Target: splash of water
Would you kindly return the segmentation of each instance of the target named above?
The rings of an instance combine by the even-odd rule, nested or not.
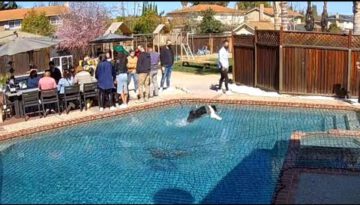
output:
[[[167,126],[171,126],[180,127],[184,127],[188,125],[189,123],[187,122],[187,118],[183,118],[181,119],[177,119],[173,121],[171,121],[165,120],[166,127]]]

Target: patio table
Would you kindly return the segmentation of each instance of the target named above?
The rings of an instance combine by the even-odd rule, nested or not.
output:
[[[39,89],[37,88],[31,88],[33,89],[17,90],[15,93],[7,92],[4,94],[9,98],[13,98],[15,113],[15,117],[18,118],[22,117],[23,115],[22,103],[22,99],[21,97],[23,93],[35,91],[39,91]]]

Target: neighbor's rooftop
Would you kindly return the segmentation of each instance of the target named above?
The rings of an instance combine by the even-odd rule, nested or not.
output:
[[[49,6],[45,7],[25,8],[20,9],[16,9],[0,11],[0,22],[3,21],[16,20],[20,20],[24,19],[25,15],[32,9],[33,9],[37,12],[42,13],[40,12],[45,12],[45,15],[49,17],[50,16],[58,16],[69,11],[69,8],[65,6]]]
[[[220,13],[235,14],[241,14],[242,12],[242,11],[226,7],[218,5],[210,4],[200,4],[198,5],[187,7],[173,11],[168,13],[168,15],[179,14],[185,14],[190,13],[201,12],[205,11],[210,8],[211,9],[216,13]]]

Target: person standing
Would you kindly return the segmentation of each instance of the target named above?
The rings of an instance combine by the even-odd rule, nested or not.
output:
[[[9,61],[8,64],[8,69],[7,69],[10,74],[10,77],[14,77],[15,75],[14,76],[15,70],[13,67],[13,61]]]
[[[136,72],[136,68],[138,59],[135,55],[135,51],[134,50],[130,50],[130,54],[127,58],[128,64],[127,62],[128,74],[128,85],[130,84],[131,80],[132,79],[133,79],[134,85],[134,91],[136,95],[138,95],[138,91],[137,93],[138,87],[138,76]]]
[[[150,55],[151,61],[150,81],[150,85],[151,84],[153,89],[151,90],[150,95],[151,96],[158,96],[159,89],[158,86],[157,77],[158,73],[158,69],[160,69],[160,54],[157,52],[153,51],[153,50],[152,46],[148,46],[148,51]]]
[[[220,70],[220,76],[219,87],[218,92],[223,92],[222,90],[222,86],[223,82],[225,82],[226,94],[231,94],[228,88],[228,84],[229,80],[228,76],[229,66],[229,50],[228,52],[229,45],[229,41],[227,40],[225,40],[221,49],[219,50],[218,55],[218,66]]]
[[[116,79],[116,75],[115,70],[112,65],[109,61],[107,61],[105,54],[101,54],[99,58],[100,62],[97,67],[96,71],[95,76],[98,82],[98,86],[100,93],[100,100],[99,104],[100,108],[100,111],[103,111],[105,107],[105,99],[107,95],[109,99],[110,109],[111,110],[115,110],[115,108],[113,104],[113,96],[112,91],[114,88],[114,83]]]
[[[141,53],[140,54],[138,59],[137,66],[136,70],[139,76],[139,90],[140,100],[144,99],[144,102],[147,102],[149,97],[150,89],[150,79],[151,61],[150,53],[146,52],[143,46],[140,46],[139,49]],[[145,99],[144,96],[144,87],[145,89]]]
[[[56,66],[55,68],[55,65],[53,61],[50,61],[49,64],[49,68],[50,66],[49,70],[51,74],[51,77],[54,78],[56,83],[58,83],[61,78],[62,77],[61,72]]]
[[[171,47],[171,41],[169,40],[166,41],[166,46],[161,49],[160,52],[160,58],[162,69],[162,73],[161,86],[160,90],[162,91],[164,88],[164,83],[166,79],[167,88],[171,87],[170,86],[170,80],[173,66],[174,62],[174,53]]]
[[[128,77],[127,60],[127,56],[125,50],[126,49],[120,49],[120,52],[118,52],[116,61],[115,62],[116,77],[117,87],[117,94],[121,96],[122,104],[118,107],[121,109],[127,108],[128,94]]]

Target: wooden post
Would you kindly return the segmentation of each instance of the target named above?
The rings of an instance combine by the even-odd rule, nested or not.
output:
[[[349,94],[350,97],[351,93],[350,90],[351,88],[351,78],[352,62],[352,50],[351,48],[352,44],[351,46],[352,38],[352,32],[350,29],[348,37],[348,59],[347,76],[347,87],[346,89]]]
[[[283,31],[283,27],[280,28],[279,37],[279,88],[278,92],[281,93],[283,89],[283,52],[282,52],[283,50],[282,45]]]
[[[254,42],[254,87],[258,86],[257,85],[257,28],[255,25]]]
[[[213,41],[212,36],[213,35],[209,34],[209,43],[210,51],[211,55],[213,52]]]
[[[235,48],[233,43],[234,41],[234,32],[232,32],[230,40],[231,44],[230,44],[232,48],[232,57],[233,61],[232,70],[232,78],[234,83],[234,85],[237,80],[235,74],[235,67],[236,69],[235,62]]]

